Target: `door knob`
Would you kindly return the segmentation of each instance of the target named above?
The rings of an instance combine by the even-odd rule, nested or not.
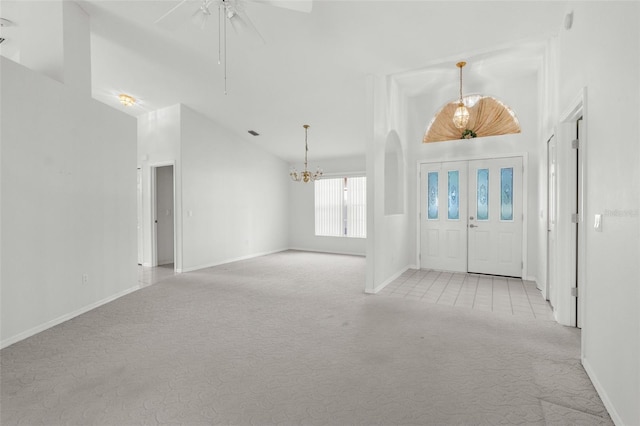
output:
[[[471,224],[470,223],[469,228],[474,228],[479,226],[472,224]]]

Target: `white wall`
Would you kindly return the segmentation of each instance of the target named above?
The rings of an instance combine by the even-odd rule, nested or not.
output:
[[[587,139],[583,147],[586,158],[586,186],[584,215],[586,222],[586,281],[583,291],[583,363],[617,425],[640,425],[640,320],[639,299],[640,220],[639,216],[640,198],[639,138],[636,130],[639,115],[640,39],[638,23],[640,4],[636,2],[572,2],[570,6],[574,12],[574,28],[559,35],[559,112],[565,111],[583,87],[587,87],[587,108],[586,117]],[[594,214],[604,214],[602,232],[594,232]]]
[[[187,271],[287,249],[288,245],[288,166],[285,162],[236,136],[221,126],[183,105],[181,112],[181,139],[183,251],[183,269]]]
[[[151,266],[151,236],[153,224],[150,193],[151,167],[174,164],[176,244],[175,268],[179,273],[287,249],[288,245],[288,168],[285,162],[234,135],[222,126],[181,104],[138,116],[138,160],[143,172],[144,265]]]
[[[289,247],[298,250],[304,250],[361,255],[365,255],[366,249],[366,239],[356,238],[315,236],[314,183],[293,182],[289,178],[287,184],[289,191],[289,207],[288,211],[289,219]],[[352,157],[348,158],[316,160],[316,163],[322,168],[325,177],[343,177],[348,175],[365,173],[366,162],[364,157]]]
[[[0,58],[1,76],[1,221],[1,343],[3,347],[50,327],[100,304],[138,288],[136,258],[136,166],[135,162],[136,128],[135,119],[89,98],[84,92],[57,82],[4,58]]]
[[[0,53],[20,63],[28,68],[48,76],[90,96],[91,92],[90,27],[89,17],[76,2],[65,0],[46,0],[48,1],[2,2],[2,17],[12,20],[17,25],[3,29],[3,37],[7,38],[0,49]]]
[[[182,270],[182,224],[181,210],[182,194],[180,140],[181,105],[177,104],[162,109],[138,116],[138,137],[137,150],[138,164],[142,172],[143,242],[143,266],[152,266],[152,236],[154,219],[153,215],[151,191],[151,168],[168,165],[174,165],[175,193],[175,239],[176,250],[174,262],[176,270]]]
[[[551,268],[547,263],[548,239],[553,235],[549,233],[548,188],[550,183],[548,165],[548,141],[555,136],[555,126],[558,114],[557,109],[557,50],[558,44],[557,35],[549,39],[546,44],[541,68],[538,74],[539,128],[538,153],[538,178],[537,182],[539,215],[537,232],[538,238],[538,246],[537,250],[538,264],[536,275],[538,287],[545,299],[551,301],[551,296],[548,292],[548,277]]]
[[[408,118],[410,133],[409,139],[408,196],[411,217],[409,234],[412,239],[413,259],[417,256],[417,246],[419,231],[417,224],[418,199],[417,186],[417,165],[422,162],[454,161],[460,159],[486,158],[518,154],[525,154],[526,190],[528,197],[525,213],[527,244],[523,252],[525,265],[525,278],[536,280],[538,253],[538,224],[539,220],[538,173],[538,164],[540,160],[539,145],[538,82],[537,72],[532,71],[529,75],[511,79],[492,80],[481,87],[470,84],[466,93],[478,93],[494,96],[511,107],[518,117],[522,130],[520,134],[506,135],[465,140],[421,144],[424,134],[431,118],[454,94],[443,100],[437,95],[427,94],[409,98]]]
[[[387,142],[392,134],[397,133],[402,152],[406,154],[408,144],[406,126],[406,105],[394,83],[389,79],[378,76],[370,76],[368,82],[371,95],[368,101],[370,105],[370,141],[367,145],[367,236],[367,266],[365,291],[369,293],[377,292],[411,266],[415,266],[411,257],[411,241],[408,236],[409,216],[407,208],[399,207],[396,214],[385,214],[385,162],[387,154]],[[400,172],[409,170],[406,157],[403,164],[398,164],[397,168]],[[404,183],[406,176],[400,176]]]

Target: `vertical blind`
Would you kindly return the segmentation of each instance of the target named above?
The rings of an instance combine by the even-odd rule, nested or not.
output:
[[[366,177],[353,177],[346,180],[346,208],[347,217],[346,236],[353,237],[366,238]]]
[[[315,235],[320,236],[342,236],[360,238],[366,238],[366,177],[351,177],[349,178],[340,178],[322,179],[314,182],[315,216]]]

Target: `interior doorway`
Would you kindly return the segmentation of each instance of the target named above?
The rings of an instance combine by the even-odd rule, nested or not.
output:
[[[172,265],[175,269],[175,198],[174,169],[173,165],[166,165],[151,168],[151,187],[152,200],[151,200],[153,224],[152,228],[153,232],[152,241],[152,266]]]
[[[420,268],[460,272],[466,272],[517,277],[523,277],[523,246],[524,236],[523,201],[526,196],[523,190],[523,157],[498,158],[422,164],[420,174],[421,201],[420,216]]]
[[[557,195],[556,166],[557,156],[555,135],[552,135],[547,142],[547,242],[547,265],[545,285],[543,295],[553,308],[556,304],[554,288],[555,284],[553,281],[556,276],[555,272],[556,266],[556,226],[557,206],[556,199]]]
[[[144,261],[144,243],[143,220],[143,201],[142,178],[142,170],[140,166],[137,169],[137,261],[138,265],[143,265]]]
[[[548,254],[549,298],[553,305],[555,318],[560,324],[582,328],[585,305],[583,301],[588,290],[588,280],[585,273],[586,246],[585,242],[586,234],[585,206],[586,184],[585,179],[586,173],[587,127],[586,88],[584,88],[560,117],[553,140],[555,144],[555,192],[549,194],[549,202],[553,207],[555,218],[549,240],[552,245]]]
[[[583,187],[582,169],[584,165],[581,160],[580,146],[582,141],[583,125],[584,121],[582,115],[576,120],[575,127],[575,132],[576,136],[572,147],[575,151],[574,157],[572,161],[575,165],[575,177],[572,190],[575,191],[573,195],[575,205],[574,206],[575,216],[573,232],[575,236],[573,250],[575,253],[575,270],[574,275],[575,279],[574,284],[574,315],[576,327],[581,328],[581,312],[579,300],[581,288],[582,274],[584,259],[581,253],[581,248],[584,243],[584,226],[580,224],[584,222],[583,217],[583,208],[582,201]]]

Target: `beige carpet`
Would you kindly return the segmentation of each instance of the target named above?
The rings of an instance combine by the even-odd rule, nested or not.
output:
[[[399,424],[444,425],[472,424],[612,424],[579,361],[579,331],[550,322],[455,308],[408,299],[363,294],[365,258],[290,251],[191,273],[166,277],[161,281],[1,351],[1,425],[27,424],[116,425],[167,424],[203,425],[214,424],[260,425],[283,424]]]

